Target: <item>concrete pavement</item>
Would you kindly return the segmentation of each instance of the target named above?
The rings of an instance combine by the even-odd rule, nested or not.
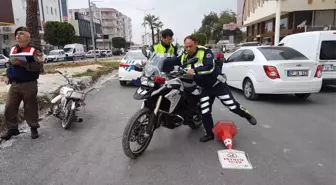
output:
[[[50,116],[42,122],[43,126],[40,130],[41,136],[36,140],[31,140],[28,133],[15,138],[11,146],[0,149],[0,185],[18,184],[33,185],[60,184],[75,185],[79,184],[96,185],[126,185],[130,184],[147,185],[261,185],[334,185],[336,181],[336,105],[336,88],[325,89],[320,93],[311,96],[310,100],[303,102],[298,101],[294,96],[266,96],[255,102],[245,100],[241,92],[233,91],[235,98],[253,113],[259,122],[257,126],[250,126],[247,121],[231,113],[216,100],[213,116],[215,120],[225,119],[234,121],[240,129],[234,141],[234,148],[248,153],[254,169],[249,171],[241,170],[222,170],[217,155],[217,150],[224,148],[223,144],[216,141],[205,143],[199,143],[198,139],[203,135],[203,129],[194,132],[187,127],[181,127],[175,130],[170,130],[163,128],[158,129],[144,155],[136,160],[130,160],[124,155],[121,145],[121,139],[124,127],[129,117],[140,107],[141,103],[132,99],[136,87],[121,87],[116,79],[106,83],[101,89],[92,91],[87,98],[86,114],[82,111],[84,122],[73,126],[70,131],[61,130],[60,121]]]

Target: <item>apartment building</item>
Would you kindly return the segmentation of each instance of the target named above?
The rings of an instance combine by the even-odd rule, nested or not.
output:
[[[10,50],[8,49],[16,43],[14,35],[15,28],[22,26],[26,26],[26,16],[27,0],[0,0],[6,2],[5,5],[7,6],[0,6],[0,12],[5,12],[9,15],[12,14],[13,18],[13,24],[9,25],[0,25],[0,52],[3,49]],[[43,32],[44,34],[43,25],[48,21],[63,21],[63,19],[61,11],[60,0],[39,0],[38,13],[39,31],[40,29],[41,38],[43,38]],[[42,40],[42,50],[48,45]],[[13,12],[8,12],[9,10]]]
[[[336,30],[336,0],[282,0],[280,8],[281,13],[280,28],[280,40],[287,35],[308,31],[325,30]],[[247,41],[258,41],[262,43],[274,44],[275,28],[275,15],[277,4],[276,0],[238,0],[238,10],[237,25],[247,28]]]
[[[121,37],[125,38],[126,41],[132,41],[132,29],[131,18],[130,18],[113,8],[100,8],[96,7],[93,3],[92,8],[94,18],[99,19],[101,22],[103,35],[101,39],[97,39],[96,42],[96,47],[100,49],[112,49],[112,38],[115,37]],[[73,17],[75,12],[78,12],[86,15],[90,15],[88,7],[84,9],[70,9],[69,12],[69,18]]]

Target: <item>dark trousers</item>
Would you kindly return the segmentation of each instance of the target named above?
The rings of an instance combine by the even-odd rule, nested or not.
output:
[[[202,112],[203,125],[206,132],[206,134],[211,135],[213,134],[212,130],[213,128],[212,107],[212,105],[216,97],[221,101],[221,103],[234,113],[242,117],[247,119],[251,118],[251,117],[247,110],[243,107],[235,100],[227,83],[220,83],[215,86],[211,88],[205,88],[203,92],[202,96],[200,100],[201,104],[201,114]]]
[[[32,82],[18,83],[12,83],[9,89],[5,110],[4,116],[5,118],[5,123],[8,129],[17,129],[18,127],[18,115],[19,107],[22,101],[23,101],[24,105],[24,117],[28,125],[32,128],[39,128],[38,119],[38,107],[37,96],[38,88],[37,81],[30,81]]]

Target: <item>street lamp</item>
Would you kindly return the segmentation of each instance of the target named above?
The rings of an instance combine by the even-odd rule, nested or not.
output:
[[[144,16],[145,16],[147,11],[154,10],[155,8],[148,9],[144,9],[136,8],[137,9],[144,12]],[[144,39],[145,41],[145,45],[147,45],[147,36],[146,25],[144,25],[145,31]]]
[[[91,36],[92,42],[94,53],[94,61],[97,62],[96,52],[95,37],[95,32],[93,26],[93,18],[94,16],[92,12],[91,6],[91,2],[92,1],[88,0],[89,7],[90,17],[90,22]],[[96,2],[103,2],[101,1],[93,1]]]

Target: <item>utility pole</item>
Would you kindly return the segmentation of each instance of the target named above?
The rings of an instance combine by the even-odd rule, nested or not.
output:
[[[94,54],[94,61],[97,62],[96,51],[95,40],[95,36],[93,26],[93,15],[91,7],[91,3],[90,0],[88,0],[89,6],[90,17],[90,21],[91,35],[93,48]]]
[[[276,0],[276,12],[275,16],[276,14],[275,21],[275,31],[274,44],[276,47],[279,43],[280,35],[280,27],[281,11],[281,0]]]
[[[136,8],[139,10],[144,12],[144,18],[146,16],[146,12],[152,10],[156,9],[155,8],[147,9],[142,9]],[[147,36],[146,25],[144,25],[145,31],[144,39],[145,41],[145,45],[147,45]]]

